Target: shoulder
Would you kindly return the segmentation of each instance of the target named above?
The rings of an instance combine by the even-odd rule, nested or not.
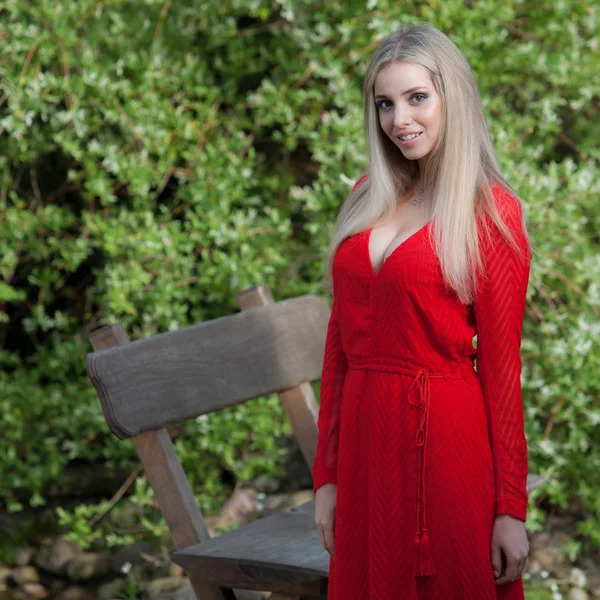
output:
[[[492,187],[492,193],[496,207],[501,218],[508,225],[517,225],[522,222],[523,214],[523,207],[520,199],[499,183],[495,183]]]
[[[499,225],[496,219],[499,218],[505,226],[512,231],[521,229],[524,224],[524,219],[522,202],[517,196],[504,186],[496,182],[492,182],[490,186],[491,196],[483,197],[478,207],[477,216],[478,228],[482,229],[488,232],[494,231],[498,236],[499,232],[497,230]]]
[[[368,179],[368,173],[361,176],[354,185],[352,191],[353,192],[365,181]]]
[[[498,215],[516,244],[531,258],[531,250],[528,237],[522,201],[513,193],[500,184],[495,183],[491,189],[494,202]],[[486,220],[492,235],[493,241],[511,245],[506,238],[506,235],[501,232],[488,214]]]

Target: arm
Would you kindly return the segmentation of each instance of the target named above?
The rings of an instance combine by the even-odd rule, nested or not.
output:
[[[334,298],[327,331],[320,390],[320,406],[318,420],[318,437],[316,454],[312,469],[314,492],[325,483],[337,483],[337,463],[339,436],[339,413],[342,391],[347,370],[347,360],[342,345],[339,326],[338,303],[335,298],[335,289]],[[365,174],[355,183],[352,192],[369,176]]]
[[[338,310],[338,303],[334,297],[327,332],[320,389],[320,404],[318,420],[318,437],[316,454],[312,470],[314,492],[325,483],[337,483],[337,464],[339,433],[339,413],[341,397],[347,369],[347,359],[342,347],[339,325]]]
[[[521,226],[521,206],[519,201],[505,192],[495,189],[500,214],[521,248],[525,250],[525,258],[520,258],[514,249],[502,238],[498,230],[494,228],[492,237],[494,244],[486,243],[482,249],[484,262],[484,278],[480,278],[474,302],[474,309],[477,331],[477,373],[482,386],[488,419],[494,464],[496,497],[495,514],[508,514],[525,522],[526,518],[528,498],[526,487],[528,464],[520,377],[521,371],[520,344],[530,268],[531,253],[526,235]]]

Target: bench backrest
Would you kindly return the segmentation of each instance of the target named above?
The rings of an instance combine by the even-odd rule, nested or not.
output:
[[[154,430],[252,399],[293,387],[305,381],[311,381],[320,378],[329,309],[327,302],[316,296],[306,295],[253,309],[89,354],[87,358],[88,374],[99,395],[110,429],[121,439],[131,438],[145,431]]]

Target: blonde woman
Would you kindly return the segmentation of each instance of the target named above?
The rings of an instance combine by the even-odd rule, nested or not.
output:
[[[450,39],[430,25],[406,26],[383,41],[370,60],[364,84],[364,110],[369,162],[368,173],[359,179],[340,210],[329,251],[328,282],[334,295],[323,364],[317,455],[312,469],[316,496],[315,521],[330,557],[329,600],[523,600],[522,576],[529,550],[525,526],[528,499],[526,488],[528,467],[520,381],[520,342],[532,253],[522,203],[501,174],[484,117],[476,83],[467,61]]]

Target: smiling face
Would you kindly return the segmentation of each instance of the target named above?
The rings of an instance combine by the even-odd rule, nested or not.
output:
[[[375,79],[374,92],[380,126],[387,136],[401,151],[408,160],[418,160],[421,168],[425,165],[428,156],[435,147],[440,134],[442,115],[441,99],[426,69],[418,64],[402,62],[392,62],[382,68]]]

